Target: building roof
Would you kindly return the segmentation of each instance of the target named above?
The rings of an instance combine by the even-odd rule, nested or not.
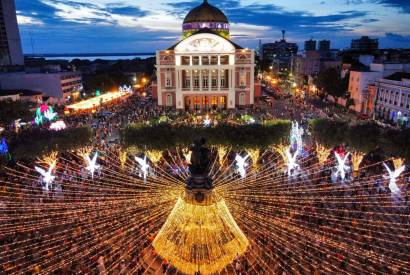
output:
[[[20,95],[23,96],[31,96],[42,95],[43,93],[41,92],[28,90],[22,89],[17,89],[15,90],[0,90],[0,96]]]
[[[402,81],[402,79],[410,79],[410,73],[402,72],[397,72],[393,74],[388,77],[385,78],[385,79],[397,81]]]
[[[219,9],[214,6],[209,4],[207,0],[204,0],[204,2],[190,11],[185,18],[183,23],[194,23],[209,22],[228,23],[228,20],[225,14]]]
[[[219,33],[212,30],[208,28],[204,28],[197,31],[190,36],[193,36],[197,34],[206,33],[208,33],[213,34],[223,38],[224,39],[230,42],[235,48],[236,49],[242,49],[244,48],[240,46],[229,39],[219,34]],[[181,40],[166,50],[174,50],[177,45],[183,41],[184,40]]]

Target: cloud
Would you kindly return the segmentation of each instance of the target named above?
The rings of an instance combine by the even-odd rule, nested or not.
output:
[[[395,8],[399,9],[401,12],[406,13],[410,13],[410,1],[408,0],[372,0],[376,3]]]
[[[26,16],[19,14],[17,14],[17,20],[19,25],[45,25],[43,24],[45,23],[40,20],[33,17]]]

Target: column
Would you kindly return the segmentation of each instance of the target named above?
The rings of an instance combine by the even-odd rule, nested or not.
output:
[[[211,69],[209,69],[208,72],[208,91],[211,91],[212,84],[212,80]]]
[[[176,81],[175,85],[175,87],[176,85],[175,90],[178,91],[180,87],[180,71],[178,68],[175,72]]]
[[[193,71],[191,68],[190,73],[190,89],[192,92],[193,88]]]
[[[199,90],[202,92],[203,87],[203,83],[202,78],[203,77],[202,72],[202,70],[203,69],[199,70]]]
[[[221,81],[220,77],[221,73],[219,66],[218,65],[217,74],[217,83],[218,91],[221,91]]]

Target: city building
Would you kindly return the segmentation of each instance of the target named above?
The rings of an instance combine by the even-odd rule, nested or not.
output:
[[[41,92],[45,96],[57,99],[59,103],[64,103],[80,96],[80,92],[83,90],[81,73],[68,71],[68,72],[33,73],[19,72],[0,74],[0,89],[7,90],[33,90]]]
[[[330,51],[330,47],[331,43],[330,40],[323,40],[319,41],[319,51],[322,52]]]
[[[43,93],[29,90],[0,90],[0,101],[4,100],[21,101],[27,101],[35,103],[41,103],[43,100]]]
[[[254,70],[255,64],[254,50],[243,48],[229,39],[229,23],[227,18],[219,9],[204,1],[201,5],[191,10],[185,18],[183,26],[183,39],[168,49],[156,52],[157,83],[153,85],[153,97],[157,99],[159,106],[187,110],[230,109],[250,106],[254,104],[254,99],[260,92],[259,88],[255,89]]]
[[[22,51],[20,36],[17,22],[15,5],[14,0],[2,0],[0,3],[0,66],[20,65],[24,65],[24,57]]]
[[[291,72],[293,65],[292,58],[297,55],[298,49],[298,44],[294,43],[287,42],[285,36],[285,32],[283,29],[282,34],[282,39],[273,43],[266,43],[261,45],[260,50],[260,59],[265,61],[271,64],[273,72],[277,74],[280,73],[284,73]]]
[[[372,39],[367,36],[362,36],[361,38],[357,39],[353,39],[351,43],[351,47],[349,47],[353,50],[362,51],[373,51],[378,50],[379,44],[379,43],[378,39]]]
[[[350,73],[349,86],[348,90],[350,97],[353,101],[353,105],[349,107],[359,113],[367,114],[368,108],[368,98],[369,100],[368,86],[373,83],[378,79],[382,77],[383,73],[381,72],[377,72],[368,70],[358,71],[360,70],[353,71],[353,69]]]
[[[410,126],[409,120],[410,118],[410,73],[402,72],[397,72],[385,78],[380,79],[376,81],[374,86],[377,94],[375,105],[375,116],[378,118],[383,118],[407,127]]]
[[[353,69],[350,71],[349,88],[348,90],[350,95],[350,98],[353,99],[354,105],[350,107],[355,111],[361,113],[371,115],[370,111],[374,109],[374,106],[369,106],[375,103],[373,99],[372,101],[372,96],[369,92],[369,88],[378,80],[393,74],[401,72],[410,72],[410,64],[378,63],[372,63],[369,68]]]
[[[312,39],[311,39],[307,41],[305,41],[304,46],[304,50],[307,51],[316,51],[316,47],[317,41]]]

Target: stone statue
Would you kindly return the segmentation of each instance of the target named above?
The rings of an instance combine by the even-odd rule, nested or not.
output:
[[[187,188],[192,189],[202,189],[200,188],[208,189],[212,189],[212,183],[209,177],[210,167],[211,167],[210,154],[210,150],[205,147],[206,141],[203,137],[202,139],[195,140],[193,145],[189,148],[192,151],[189,169],[191,176],[188,180],[187,184]]]

